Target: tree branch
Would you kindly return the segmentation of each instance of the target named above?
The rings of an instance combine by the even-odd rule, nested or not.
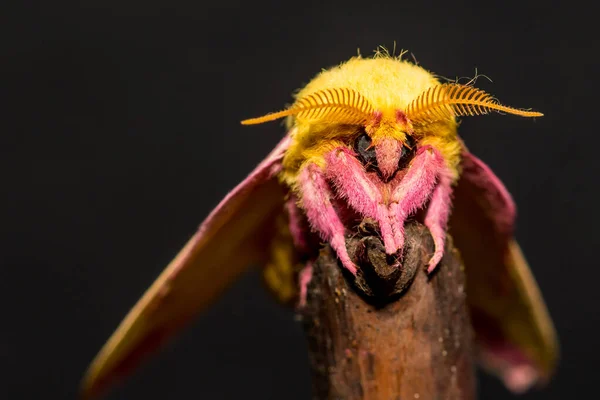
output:
[[[387,257],[371,223],[367,221],[360,234],[346,240],[349,252],[362,271],[356,279],[341,268],[329,246],[323,249],[314,268],[313,277],[308,289],[308,302],[303,312],[305,329],[308,339],[313,380],[314,399],[325,400],[460,399],[475,400],[475,381],[472,352],[472,332],[465,301],[464,275],[457,251],[452,246],[452,241],[449,237],[445,255],[433,276],[428,278],[424,270],[434,247],[426,227],[412,222],[406,226],[406,244],[403,266]]]

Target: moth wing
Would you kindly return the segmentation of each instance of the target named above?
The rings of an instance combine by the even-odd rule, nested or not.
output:
[[[160,275],[131,310],[92,362],[83,380],[82,393],[84,398],[90,398],[105,390],[115,381],[127,374],[140,362],[142,357],[155,350],[167,339],[177,332],[240,275],[249,264],[263,261],[276,217],[283,211],[284,191],[275,176],[281,166],[281,161],[289,143],[288,135],[251,174],[228,194],[203,222],[196,233]]]
[[[558,359],[558,342],[554,327],[536,282],[518,244],[513,237],[513,231],[516,209],[511,196],[496,175],[480,160],[465,150],[463,156],[462,173],[454,193],[454,207],[450,221],[450,232],[465,264],[467,299],[477,342],[480,362],[484,368],[498,375],[509,389],[515,392],[525,391],[535,383],[544,383],[552,374]]]

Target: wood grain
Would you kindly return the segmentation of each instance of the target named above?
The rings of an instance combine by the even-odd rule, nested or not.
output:
[[[406,228],[407,243],[401,264],[385,255],[379,239],[368,226],[346,241],[349,252],[362,271],[356,279],[343,271],[329,246],[323,249],[315,266],[312,280],[308,289],[307,305],[303,311],[303,320],[309,346],[313,381],[313,398],[320,400],[358,400],[457,399],[472,400],[476,398],[476,389],[472,347],[472,331],[465,301],[465,278],[458,253],[452,246],[452,239],[448,238],[445,255],[434,274],[428,278],[425,268],[434,247],[427,228],[413,221]]]

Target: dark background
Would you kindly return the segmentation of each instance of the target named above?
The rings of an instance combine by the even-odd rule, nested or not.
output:
[[[533,120],[495,115],[464,120],[461,133],[471,150],[488,163],[504,181],[519,206],[517,236],[540,284],[560,334],[563,356],[557,376],[546,389],[527,395],[522,399],[563,399],[597,390],[599,299],[597,241],[598,209],[594,191],[598,181],[597,82],[597,25],[588,9],[571,1],[555,8],[548,2],[472,2],[346,1],[338,3],[278,2],[125,1],[17,2],[2,12],[0,153],[1,199],[0,303],[3,316],[0,331],[0,399],[73,399],[86,366],[122,318],[216,203],[263,158],[285,132],[278,123],[243,128],[238,121],[281,108],[292,100],[290,94],[319,71],[361,53],[367,56],[379,45],[410,50],[424,68],[450,78],[486,73],[495,83],[480,79],[477,84],[509,105],[543,111],[546,117]],[[218,303],[111,395],[108,399],[240,399],[308,399],[310,395],[308,363],[302,329],[291,311],[278,306],[262,288],[258,273],[251,272],[230,289]],[[480,399],[508,399],[512,397],[495,379],[481,375]]]

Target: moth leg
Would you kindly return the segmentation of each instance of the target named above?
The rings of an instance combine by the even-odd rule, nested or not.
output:
[[[285,208],[287,212],[289,223],[289,229],[294,245],[299,253],[302,255],[309,255],[310,251],[307,238],[308,227],[305,219],[298,205],[298,198],[294,195],[292,193],[285,203]]]
[[[311,261],[308,261],[305,266],[302,270],[299,275],[299,282],[300,290],[298,307],[303,308],[306,304],[307,293],[308,287],[312,278],[313,270],[313,266]]]
[[[394,218],[401,232],[399,250],[404,246],[404,225],[407,217],[422,207],[432,193],[436,184],[438,176],[444,167],[444,162],[440,153],[430,146],[422,146],[417,152],[409,167],[408,171],[395,189],[392,195],[390,207],[390,213]]]
[[[426,213],[424,223],[426,227],[430,230],[434,243],[434,253],[428,264],[427,271],[429,273],[433,272],[435,268],[443,256],[446,234],[446,230],[448,219],[450,212],[450,206],[452,190],[451,184],[452,180],[449,172],[445,171],[440,174],[437,185],[434,190],[428,207]]]
[[[331,202],[334,195],[320,167],[315,164],[310,164],[302,168],[299,177],[299,182],[302,196],[301,201],[304,210],[311,226],[319,232],[323,240],[329,242],[331,246],[337,254],[342,263],[352,274],[356,275],[357,269],[356,265],[351,261],[346,248],[345,239],[345,228]]]
[[[295,248],[299,254],[301,259],[309,259],[302,268],[298,274],[297,280],[299,288],[298,308],[303,308],[306,304],[307,290],[311,280],[313,268],[312,261],[317,255],[310,251],[308,232],[308,224],[297,203],[297,197],[291,194],[285,205],[289,222],[289,228]]]
[[[355,157],[351,150],[344,147],[340,147],[326,154],[325,159],[327,163],[327,177],[334,182],[339,194],[343,196],[351,207],[357,211],[364,217],[375,219],[378,223],[386,253],[393,254],[399,249],[398,245],[401,241],[398,237],[401,233],[391,217],[383,199],[381,191],[368,177],[363,166]]]

